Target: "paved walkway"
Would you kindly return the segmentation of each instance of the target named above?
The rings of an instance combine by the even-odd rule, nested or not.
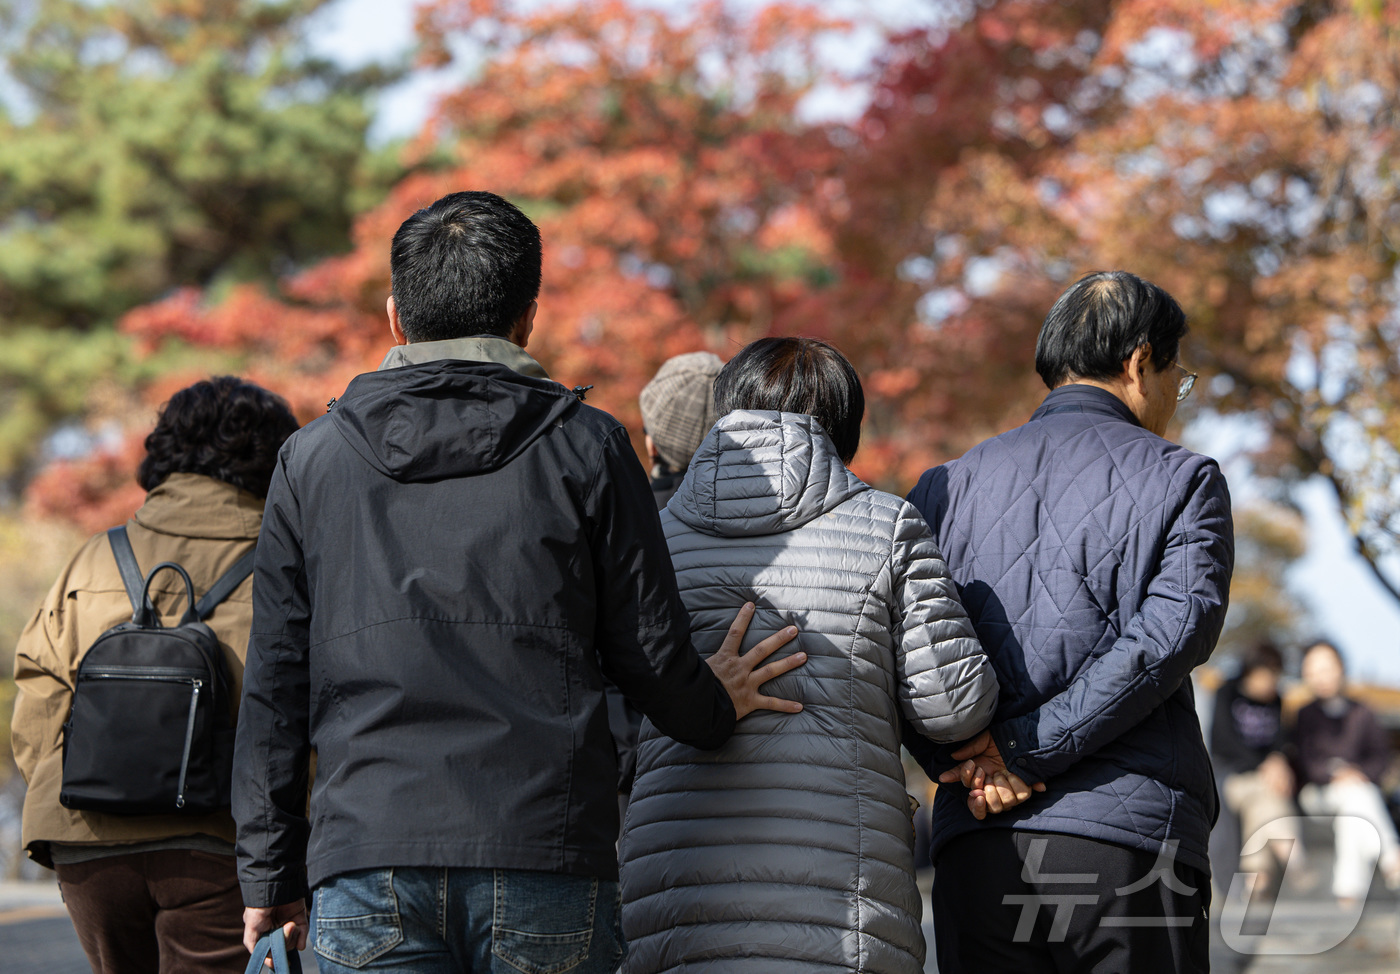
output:
[[[0,957],[4,957],[3,969],[17,973],[40,972],[47,974],[90,974],[90,969],[62,903],[55,883],[9,882],[0,884]]]
[[[1395,974],[1400,971],[1400,900],[1377,885],[1356,929],[1339,946],[1318,954],[1293,953],[1249,958],[1230,951],[1217,932],[1212,947],[1212,970],[1218,974],[1339,974]],[[61,902],[56,884],[49,882],[0,883],[0,969],[9,974],[88,974],[89,968]],[[1322,891],[1283,899],[1273,907],[1272,915],[1246,921],[1244,933],[1263,933],[1265,928],[1287,950],[1306,951],[1335,926],[1340,914],[1329,895]],[[315,974],[314,954],[308,951],[302,955],[306,974]],[[936,973],[936,966],[931,958],[925,970]],[[924,925],[932,947],[932,927]]]
[[[11,974],[91,974],[91,970],[62,903],[56,882],[0,882],[0,971]],[[304,974],[314,974],[317,970],[313,952],[307,951],[302,954]]]
[[[1287,891],[1273,907],[1249,912],[1240,931],[1246,935],[1267,933],[1271,948],[1281,951],[1275,954],[1250,955],[1233,952],[1219,932],[1221,903],[1213,903],[1212,918],[1211,971],[1218,974],[1400,974],[1400,899],[1376,882],[1356,928],[1335,947],[1316,953],[1308,953],[1322,944],[1332,943],[1331,933],[1343,928],[1347,921],[1326,889],[1325,883],[1306,893]],[[938,972],[933,956],[934,932],[931,922],[923,924],[930,955],[925,971],[930,974]],[[1312,861],[1324,877],[1330,871],[1330,849],[1316,849]],[[928,893],[932,870],[921,875],[926,921],[931,913]]]
[[[1218,974],[1246,971],[1250,974],[1369,974],[1392,974],[1400,970],[1400,904],[1391,896],[1381,892],[1371,898],[1356,929],[1340,945],[1320,953],[1304,954],[1298,953],[1245,957],[1232,953],[1219,938],[1213,943],[1212,970]],[[1330,899],[1277,903],[1268,928],[1269,938],[1279,937],[1283,946],[1304,950],[1317,947],[1316,941],[1338,922],[1340,913],[1334,903]]]

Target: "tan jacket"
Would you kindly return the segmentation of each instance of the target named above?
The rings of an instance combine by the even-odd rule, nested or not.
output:
[[[200,816],[121,816],[65,809],[59,802],[62,773],[62,726],[69,713],[79,660],[101,633],[132,616],[131,607],[105,533],[90,538],[75,555],[19,638],[15,662],[17,693],[11,735],[17,765],[28,785],[23,811],[22,842],[34,861],[51,866],[48,843],[115,845],[206,833],[233,842],[235,824],[227,811]],[[162,561],[176,561],[189,572],[198,598],[256,542],[265,502],[251,494],[206,476],[176,473],[148,494],[146,502],[127,525],[134,553],[143,573]],[[252,619],[252,579],[247,580],[206,620],[218,637],[232,678],[231,693],[235,708],[241,693],[243,667]],[[152,597],[168,625],[175,625],[186,606],[183,583],[176,573],[163,571],[152,584]]]

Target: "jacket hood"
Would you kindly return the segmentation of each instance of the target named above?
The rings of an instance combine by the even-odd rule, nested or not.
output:
[[[794,413],[739,410],[721,417],[702,442],[678,491],[666,508],[684,523],[698,531],[715,536],[740,536],[772,534],[795,529],[827,512],[868,487],[845,467],[828,435],[812,416]]]
[[[184,537],[223,540],[248,540],[258,538],[264,509],[264,500],[231,484],[203,475],[188,473],[174,473],[148,493],[144,503],[133,516],[134,522],[147,529],[159,533]]]
[[[368,463],[398,482],[420,482],[493,471],[513,460],[578,404],[576,398],[556,382],[520,374],[506,365],[492,362],[439,359],[356,376],[329,414],[336,428]]]

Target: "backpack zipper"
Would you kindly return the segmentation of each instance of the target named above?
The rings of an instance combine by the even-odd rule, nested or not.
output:
[[[203,681],[199,679],[192,680],[190,705],[178,784],[177,789],[176,808],[180,809],[184,807],[185,803],[184,795],[188,765],[195,728],[198,700]]]
[[[204,676],[204,671],[190,668],[131,666],[113,664],[79,671],[79,679],[92,678],[134,679],[154,680],[168,682],[187,682]]]
[[[196,723],[198,703],[204,680],[191,675],[200,671],[175,668],[138,667],[111,665],[79,674],[80,679],[108,679],[153,681],[175,683],[188,683],[191,688],[190,700],[175,803],[177,810],[185,806],[185,792],[189,760],[191,752]]]

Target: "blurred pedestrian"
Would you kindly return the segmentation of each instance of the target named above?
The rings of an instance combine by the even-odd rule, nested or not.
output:
[[[235,758],[234,805],[247,946],[278,924],[303,946],[309,925],[303,898],[314,889],[315,943],[321,974],[348,970],[613,972],[624,948],[617,935],[616,766],[602,689],[604,673],[666,732],[701,748],[718,748],[753,707],[797,707],[759,696],[757,686],[801,662],[797,656],[755,669],[792,635],[782,632],[739,659],[736,650],[751,610],[741,610],[734,636],[707,667],[696,653],[644,472],[621,424],[554,381],[525,350],[533,330],[542,268],[539,230],[516,206],[489,192],[458,192],[412,214],[392,238],[388,329],[395,342],[378,371],[356,376],[328,414],[289,439],[274,475],[257,560],[254,614]],[[308,815],[304,766],[313,747],[318,767]]]
[[[1318,641],[1305,651],[1302,664],[1303,681],[1316,699],[1299,710],[1294,729],[1301,789],[1298,802],[1309,815],[1334,815],[1335,854],[1333,894],[1346,905],[1366,896],[1377,863],[1391,888],[1400,887],[1400,844],[1378,783],[1390,760],[1390,750],[1383,730],[1370,708],[1346,695],[1344,663],[1340,653],[1330,642]]]
[[[714,381],[724,364],[718,356],[708,352],[694,352],[676,356],[666,361],[639,395],[648,454],[652,464],[651,483],[658,509],[663,508],[679,486],[697,448],[717,419],[713,393]]]
[[[1051,391],[1027,423],[925,473],[909,498],[926,516],[1002,685],[1002,696],[989,732],[951,754],[931,754],[923,763],[942,780],[933,811],[935,872],[933,903],[940,971],[1207,971],[1208,836],[1218,808],[1189,674],[1212,653],[1225,615],[1233,558],[1232,522],[1225,480],[1215,461],[1164,439],[1178,405],[1196,380],[1177,360],[1187,320],[1166,291],[1127,272],[1088,274],[1065,291],[1050,309],[1038,338],[1035,367]],[[979,776],[1010,774],[1013,792],[975,787]],[[971,791],[947,786],[960,779]]]
[[[1216,692],[1210,742],[1212,757],[1226,807],[1237,817],[1242,845],[1252,851],[1237,862],[1223,863],[1222,888],[1227,889],[1236,867],[1260,874],[1256,888],[1274,890],[1296,842],[1301,840],[1293,802],[1294,778],[1285,750],[1285,735],[1278,685],[1284,668],[1282,654],[1273,644],[1264,642],[1252,646],[1243,656],[1239,676],[1223,684]]]
[[[658,510],[663,509],[679,485],[699,444],[716,420],[713,392],[714,379],[724,364],[717,356],[708,352],[694,352],[673,357],[665,362],[639,395],[644,426],[646,447],[651,464],[651,490]],[[635,776],[637,743],[643,715],[610,680],[605,685],[609,722],[618,756],[619,823],[625,816],[626,806]]]
[[[22,822],[24,848],[35,861],[54,868],[80,941],[95,972],[110,974],[160,970],[163,974],[243,970],[248,958],[242,943],[242,908],[234,857],[234,822],[228,811],[197,815],[120,815],[68,809],[62,805],[64,723],[70,712],[79,663],[100,634],[132,618],[133,610],[106,532],[89,539],[69,562],[19,639],[15,664],[17,695],[11,733],[16,762],[28,785]],[[125,527],[132,551],[142,571],[171,560],[186,568],[198,592],[204,592],[254,546],[279,448],[298,425],[284,401],[266,390],[231,376],[196,383],[176,393],[162,409],[136,476],[147,498]],[[236,707],[252,618],[252,581],[247,579],[205,619],[216,636],[232,681],[232,701]],[[166,571],[151,581],[150,598],[167,622],[186,610],[186,590],[177,575]]]
[[[729,605],[749,599],[759,606],[755,625],[769,633],[796,624],[808,665],[769,684],[768,692],[805,701],[799,717],[756,714],[742,721],[729,743],[709,754],[668,739],[649,723],[643,726],[637,776],[622,841],[623,925],[630,946],[624,974],[709,970],[915,974],[923,970],[925,949],[912,851],[911,801],[905,789],[898,730],[902,716],[919,732],[943,743],[965,739],[985,726],[997,701],[997,685],[925,523],[909,503],[869,487],[846,468],[857,449],[865,399],[855,369],[834,347],[808,338],[768,338],[745,347],[721,370],[714,387],[720,419],[700,446],[662,518],[697,647],[714,653],[728,630]]]

